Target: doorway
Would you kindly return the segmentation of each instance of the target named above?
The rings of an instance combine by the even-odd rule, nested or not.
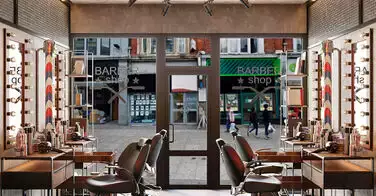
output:
[[[219,66],[219,56],[220,52],[219,43],[219,37],[210,37],[210,44],[212,61],[210,65],[205,65],[205,62],[190,61],[188,58],[183,62],[176,63],[173,58],[169,53],[172,49],[176,47],[171,40],[179,40],[179,42],[184,42],[182,38],[174,38],[163,36],[157,37],[157,78],[156,83],[157,110],[156,117],[157,131],[163,129],[168,130],[168,137],[165,141],[161,158],[158,163],[157,168],[157,184],[165,188],[219,188],[219,153],[215,141],[219,136],[220,115],[219,108],[220,81]],[[184,45],[181,43],[179,50],[184,50]],[[208,38],[203,38],[202,40],[208,40]],[[190,48],[186,46],[186,51]],[[189,40],[195,40],[194,37]],[[181,56],[177,58],[185,58]]]

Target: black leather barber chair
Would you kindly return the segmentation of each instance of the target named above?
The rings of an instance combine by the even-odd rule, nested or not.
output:
[[[235,145],[236,145],[236,149],[240,156],[242,161],[245,163],[245,167],[249,169],[249,171],[258,174],[262,175],[263,174],[268,174],[281,175],[284,168],[285,167],[281,164],[274,163],[263,163],[262,160],[255,160],[256,155],[245,138],[241,136],[236,133],[233,134]],[[260,149],[255,153],[265,150],[271,150],[269,149]]]
[[[245,171],[245,168],[242,161],[237,153],[234,148],[227,144],[221,139],[217,139],[217,144],[220,149],[221,155],[225,165],[226,171],[230,179],[231,183],[231,195],[236,195],[240,194],[244,192],[249,193],[259,194],[264,193],[270,193],[277,196],[277,192],[281,190],[281,182],[277,178],[270,176],[264,176],[251,173],[244,175]]]
[[[103,176],[98,176],[87,180],[87,186],[89,191],[98,195],[104,194],[119,193],[132,193],[132,195],[139,195],[140,193],[141,178],[145,168],[151,146],[152,141],[150,140],[143,139],[138,142],[130,143],[125,149],[120,156],[118,160],[117,165],[109,166],[115,170],[116,174],[105,175]]]
[[[155,169],[157,161],[163,145],[163,140],[167,133],[167,131],[163,129],[153,137],[151,142],[151,146],[148,158],[146,163],[146,172],[148,172],[150,174],[155,175]]]

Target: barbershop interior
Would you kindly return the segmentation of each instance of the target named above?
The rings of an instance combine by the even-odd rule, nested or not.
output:
[[[0,92],[0,196],[189,196],[234,196],[238,195],[265,196],[373,196],[375,192],[376,133],[373,124],[376,120],[374,102],[374,69],[376,58],[374,27],[376,28],[376,0],[0,0]]]

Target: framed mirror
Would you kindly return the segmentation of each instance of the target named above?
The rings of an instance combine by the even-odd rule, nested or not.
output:
[[[363,40],[352,44],[353,52],[353,66],[352,70],[354,87],[353,90],[353,109],[354,107],[353,115],[354,129],[358,131],[360,135],[360,145],[365,148],[371,150],[373,142],[373,101],[371,100],[373,92],[373,75],[372,77],[373,69],[373,29],[370,29],[370,31],[362,34]]]

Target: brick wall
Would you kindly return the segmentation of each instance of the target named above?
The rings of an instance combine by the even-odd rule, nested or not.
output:
[[[363,0],[363,13],[364,13],[363,17],[363,21],[365,22],[369,21],[373,19],[376,19],[376,1],[374,0]]]
[[[18,0],[19,5],[18,10],[18,20],[19,26],[23,27],[32,31],[38,34],[38,35],[52,39],[66,45],[69,45],[69,11],[68,7],[58,0],[32,0],[34,1],[26,0]]]
[[[137,46],[138,48],[137,43],[137,38],[130,38],[131,46],[131,56],[137,56]]]
[[[308,11],[308,29],[309,45],[314,44],[333,36],[337,35],[342,32],[351,28],[356,27],[359,23],[359,4],[358,0],[319,0],[311,6]],[[375,0],[368,0],[373,2]]]
[[[264,49],[265,53],[275,53],[276,50],[283,50],[283,42],[284,40],[287,44],[287,50],[293,50],[293,39],[289,38],[290,39],[283,39],[269,38],[265,38],[264,41]]]
[[[13,4],[13,0],[1,0],[0,3],[0,18],[1,18],[7,21],[12,22],[13,22],[13,12],[14,8]]]

